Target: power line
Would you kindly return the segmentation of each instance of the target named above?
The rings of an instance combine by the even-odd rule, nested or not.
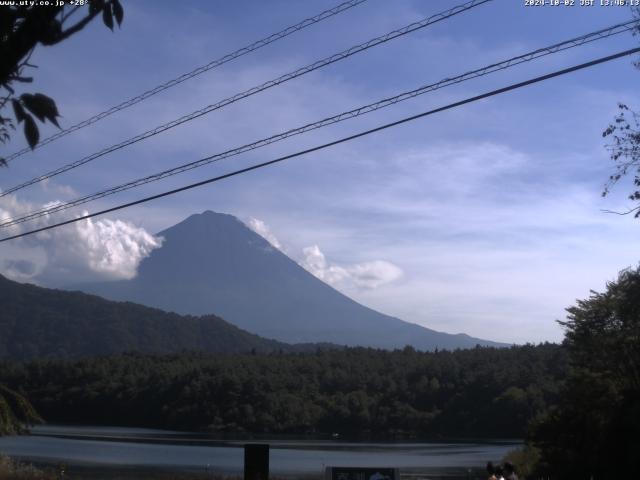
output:
[[[368,0],[349,0],[289,27],[237,50],[168,81],[127,100],[40,141],[35,148],[39,148],[67,135],[99,121],[115,113],[130,107],[146,99],[208,71],[284,38],[303,29],[343,12],[363,3]],[[33,150],[28,146],[4,158],[8,162]]]
[[[1,192],[1,197],[58,175],[78,167],[105,155],[161,133],[184,123],[195,119],[243,99],[311,72],[347,58],[361,52],[439,22],[493,0],[472,0],[465,3],[388,33],[298,69],[245,91],[232,96],[172,121],[154,128],[143,133],[83,158]]]
[[[7,219],[0,222],[0,228],[4,228],[48,215],[60,212],[79,205],[156,181],[259,148],[294,136],[375,111],[435,90],[512,67],[532,60],[631,30],[637,26],[638,22],[634,20],[593,32],[539,49],[453,77],[446,78],[437,82],[388,98],[299,127],[220,153],[213,155],[97,192],[63,203],[40,209],[23,216]]]
[[[521,88],[553,78],[640,52],[640,47],[624,51],[537,77],[456,102],[393,122],[314,147],[241,169],[151,196],[72,219],[0,239],[0,243],[19,238],[73,223],[161,198],[255,170],[340,144],[428,116],[497,95]]]

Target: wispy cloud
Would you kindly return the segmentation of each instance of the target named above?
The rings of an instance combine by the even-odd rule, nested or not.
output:
[[[246,225],[256,233],[264,238],[274,247],[279,250],[284,251],[281,243],[271,231],[264,221],[257,219],[253,217],[250,217],[246,224]]]
[[[328,262],[324,254],[317,245],[303,248],[303,257],[299,264],[318,278],[339,289],[364,289],[371,290],[393,282],[402,277],[403,272],[399,267],[387,261],[379,260],[347,265],[339,265]]]
[[[46,194],[54,196],[61,196],[64,198],[71,198],[76,197],[80,194],[72,187],[68,185],[61,184],[53,180],[49,179],[45,179],[38,183],[42,189]]]
[[[248,227],[268,241],[272,246],[296,259],[302,267],[321,280],[340,290],[348,292],[354,289],[359,290],[372,290],[394,282],[401,278],[403,274],[402,269],[390,262],[382,260],[377,260],[341,265],[328,261],[318,245],[314,245],[302,248],[302,255],[291,254],[283,245],[264,221],[251,217],[246,223]]]

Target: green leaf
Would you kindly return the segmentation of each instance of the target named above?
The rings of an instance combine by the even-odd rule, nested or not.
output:
[[[119,27],[120,27],[123,20],[124,13],[123,8],[119,1],[120,0],[112,0],[112,10]]]
[[[22,94],[21,99],[28,110],[34,114],[40,121],[44,123],[45,119],[48,120],[60,128],[58,123],[56,117],[60,116],[54,100],[43,94],[37,93],[35,94]]]
[[[19,101],[15,99],[12,99],[12,104],[16,120],[19,123],[26,119],[27,115],[24,109]]]
[[[114,24],[113,19],[112,6],[110,3],[105,5],[102,14],[104,24],[111,30],[113,31]]]
[[[31,149],[34,149],[37,144],[39,140],[39,131],[33,117],[27,114],[24,120],[25,121],[24,132],[26,138]]]
[[[31,94],[23,94],[20,98],[25,107],[38,118],[41,122],[45,122],[45,117],[43,112],[44,108],[40,101],[35,98],[35,95]]]

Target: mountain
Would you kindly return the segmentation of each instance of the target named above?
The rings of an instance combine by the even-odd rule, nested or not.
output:
[[[213,313],[242,328],[262,336],[292,343],[305,342],[328,342],[345,345],[358,345],[385,348],[403,348],[406,344],[422,350],[464,348],[479,345],[503,345],[462,334],[453,335],[435,331],[382,314],[355,302],[312,275],[247,227],[234,216],[207,211],[189,217],[180,223],[159,233],[164,239],[163,245],[141,262],[137,277],[129,280],[82,285],[78,289],[114,300],[127,300],[182,314],[200,315]]]
[[[183,316],[127,302],[116,302],[79,292],[70,292],[43,288],[28,284],[17,283],[0,276],[0,357],[21,360],[38,357],[74,357],[111,354],[130,351],[167,353],[187,350],[230,353],[248,352],[254,350],[262,352],[289,351],[295,347],[272,340],[265,339],[242,330],[213,315],[199,317]]]

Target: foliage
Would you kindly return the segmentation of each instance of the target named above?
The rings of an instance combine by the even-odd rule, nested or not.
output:
[[[26,427],[38,423],[42,422],[42,420],[33,407],[25,397],[17,392],[0,384],[0,435],[7,435],[23,433]]]
[[[88,0],[86,13],[82,17],[71,24],[71,20],[81,7],[80,5],[56,5],[52,2],[48,5],[26,5],[31,2],[15,2],[16,5],[0,5],[0,86],[4,91],[0,96],[0,111],[11,103],[13,112],[13,117],[0,113],[0,142],[5,143],[10,140],[10,131],[15,129],[16,124],[24,124],[24,133],[29,145],[33,149],[39,141],[39,130],[34,117],[43,123],[47,120],[59,127],[57,120],[59,113],[54,100],[41,93],[24,93],[18,96],[16,92],[16,83],[31,83],[34,78],[24,75],[25,69],[35,67],[28,62],[34,50],[38,45],[51,46],[59,43],[81,30],[97,16],[101,15],[105,25],[113,31],[114,20],[120,25],[125,14],[119,0]],[[6,164],[5,160],[0,157],[0,164]]]
[[[41,470],[31,465],[28,465],[17,462],[6,456],[0,454],[0,480],[55,480],[59,477],[54,472]]]
[[[626,472],[633,472],[640,448],[640,268],[622,271],[617,280],[609,283],[604,293],[593,292],[588,299],[578,301],[576,305],[568,309],[568,320],[560,323],[566,328],[565,345],[569,353],[570,367],[567,381],[559,402],[534,428],[533,439],[541,449],[543,464],[558,478],[624,478]]]
[[[56,422],[157,427],[173,429],[268,433],[340,433],[358,435],[390,435],[523,438],[528,421],[556,401],[566,364],[564,350],[557,345],[545,344],[502,349],[483,347],[456,351],[418,352],[409,347],[394,351],[354,348],[303,353],[240,355],[189,353],[166,355],[132,354],[76,360],[35,360],[28,363],[0,363],[0,381],[21,389],[48,421]]]
[[[536,475],[537,467],[540,461],[540,450],[532,445],[524,445],[526,446],[509,451],[504,457],[502,461],[503,464],[509,462],[516,467],[517,472],[516,472],[520,479],[534,479],[541,478]]]
[[[606,146],[609,151],[611,160],[615,162],[615,173],[610,175],[602,194],[604,196],[608,195],[612,187],[628,174],[632,172],[634,176],[633,183],[635,190],[627,197],[636,202],[640,200],[640,113],[631,110],[626,104],[618,103],[619,111],[614,120],[602,133],[602,137],[611,137],[612,143]],[[625,214],[635,213],[636,218],[640,217],[640,205],[625,212],[612,212]],[[640,20],[640,7],[633,7],[632,10],[636,19]],[[640,33],[640,27],[636,27],[634,34]],[[635,66],[640,69],[640,62],[636,62]]]
[[[603,192],[603,196],[607,195],[616,183],[630,172],[634,172],[633,184],[636,189],[627,197],[634,201],[640,201],[640,155],[640,116],[637,112],[631,111],[627,105],[619,103],[619,113],[603,133],[603,137],[612,137],[612,143],[607,146],[611,158],[615,163],[615,173],[610,176]],[[640,217],[640,205],[624,213],[635,213],[635,217]]]

